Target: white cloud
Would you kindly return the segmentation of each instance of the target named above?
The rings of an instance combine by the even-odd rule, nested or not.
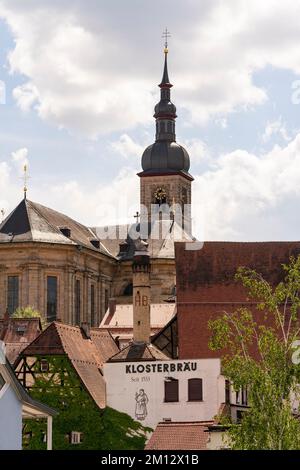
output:
[[[111,147],[113,150],[127,159],[131,157],[141,158],[142,155],[146,145],[142,145],[133,140],[128,134],[122,134],[117,141],[115,141],[111,143]]]
[[[203,164],[207,165],[207,163],[211,161],[212,156],[209,147],[206,142],[200,139],[196,138],[189,139],[183,139],[179,142],[185,147],[188,152],[190,156],[191,163],[196,166],[202,165]]]
[[[28,156],[28,149],[26,148],[21,148],[11,154],[12,161],[14,165],[17,169],[19,173],[19,174],[23,173],[25,164],[27,167],[29,163]]]
[[[221,156],[215,160],[210,170],[195,178],[193,193],[194,206],[193,211],[196,231],[204,231],[206,240],[264,240],[299,238],[300,222],[297,216],[300,199],[300,133],[285,147],[275,146],[270,152],[257,156],[242,150],[238,150]]]
[[[269,142],[273,136],[277,135],[281,136],[281,138],[287,142],[291,140],[291,137],[290,137],[286,128],[286,125],[282,122],[282,118],[280,117],[279,119],[269,122],[267,122],[264,132],[262,136],[262,141],[265,143]]]
[[[167,0],[163,3],[142,1],[134,2],[129,6],[127,2],[112,2],[75,0],[71,5],[69,1],[44,0],[42,4],[37,0],[30,0],[25,3],[17,0],[0,0],[0,15],[5,18],[11,29],[16,44],[9,55],[10,71],[22,74],[25,78],[24,83],[16,87],[14,96],[21,109],[35,108],[40,117],[60,127],[95,138],[100,134],[113,131],[124,131],[140,124],[149,122],[158,91],[155,86],[160,77],[162,66],[160,54],[160,36],[167,17],[172,35],[170,43],[170,75],[176,86],[173,99],[188,111],[189,121],[204,123],[211,117],[226,125],[226,115],[241,108],[252,108],[267,100],[266,92],[253,83],[253,73],[268,65],[300,73],[300,31],[298,21],[300,13],[300,3],[293,0],[282,2],[275,0],[232,0],[225,3],[217,0],[190,1]]]

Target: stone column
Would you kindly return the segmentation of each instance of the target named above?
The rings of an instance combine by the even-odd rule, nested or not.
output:
[[[39,265],[37,264],[30,264],[28,267],[28,284],[27,288],[28,296],[28,303],[27,305],[33,307],[31,308],[39,310],[39,300],[40,296],[39,281]]]

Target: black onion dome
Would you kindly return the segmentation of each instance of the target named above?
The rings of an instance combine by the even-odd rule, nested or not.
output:
[[[176,107],[171,101],[163,100],[156,104],[155,109],[154,117],[156,118],[162,116],[166,116],[164,117],[170,116],[174,118],[176,117]]]
[[[188,172],[190,167],[190,160],[188,152],[182,146],[175,142],[165,141],[156,141],[155,143],[147,147],[143,154],[142,159],[142,165],[143,171],[155,170],[174,171],[181,171]]]
[[[156,122],[156,141],[145,150],[142,157],[142,168],[144,173],[151,174],[162,174],[182,172],[188,174],[190,166],[190,160],[188,152],[180,145],[176,141],[175,124],[176,116],[176,107],[171,100],[171,91],[172,85],[169,80],[167,58],[168,50],[166,47],[164,51],[165,56],[163,76],[160,85],[160,102],[155,106],[154,115]]]

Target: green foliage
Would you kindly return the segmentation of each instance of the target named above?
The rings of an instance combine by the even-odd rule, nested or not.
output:
[[[45,374],[40,374],[39,359],[34,366],[36,376],[35,384],[30,390],[30,395],[60,412],[53,420],[53,450],[138,450],[144,449],[147,433],[150,429],[145,428],[129,416],[109,408],[100,411],[81,383],[73,367],[67,358],[62,356],[50,356],[46,358],[49,364],[49,372]],[[25,449],[35,450],[47,448],[43,438],[46,432],[46,423],[42,420],[38,421],[30,420],[25,424],[23,444]],[[83,440],[81,444],[70,444],[70,435],[71,431],[83,432]],[[25,435],[31,434],[29,440]]]
[[[29,306],[25,307],[18,307],[12,315],[12,318],[40,318],[43,329],[46,325],[46,322],[44,318],[39,311],[35,310],[33,307]]]
[[[235,389],[239,390],[242,386],[248,388],[249,411],[245,413],[240,425],[232,424],[228,433],[232,449],[270,449],[275,450],[300,448],[300,423],[293,413],[293,408],[299,399],[300,367],[293,358],[300,331],[299,318],[300,296],[300,258],[290,258],[290,264],[283,266],[285,274],[284,280],[274,288],[252,269],[240,268],[235,277],[249,291],[249,297],[258,302],[257,307],[260,316],[256,321],[251,311],[246,308],[239,309],[232,313],[226,312],[215,320],[208,322],[212,333],[210,344],[211,350],[224,350],[222,365],[224,375],[230,379]],[[255,350],[258,355],[258,360],[252,357]]]

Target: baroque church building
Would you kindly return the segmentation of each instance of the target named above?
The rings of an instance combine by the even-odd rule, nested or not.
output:
[[[160,85],[160,101],[155,107],[156,135],[155,142],[144,150],[142,158],[142,171],[137,175],[140,179],[140,212],[134,225],[107,227],[87,227],[56,211],[28,200],[25,193],[23,200],[0,225],[0,319],[7,311],[11,316],[18,307],[24,308],[30,306],[39,311],[48,322],[58,320],[75,326],[87,322],[93,326],[98,326],[108,310],[110,299],[114,299],[114,305],[132,305],[132,266],[137,236],[148,242],[148,248],[151,259],[151,299],[153,304],[161,304],[165,302],[174,302],[176,289],[175,280],[175,261],[174,240],[193,241],[190,210],[192,177],[189,172],[190,160],[187,151],[177,143],[175,131],[176,107],[171,101],[171,84],[169,79],[167,61],[168,51],[165,47],[163,76]]]

